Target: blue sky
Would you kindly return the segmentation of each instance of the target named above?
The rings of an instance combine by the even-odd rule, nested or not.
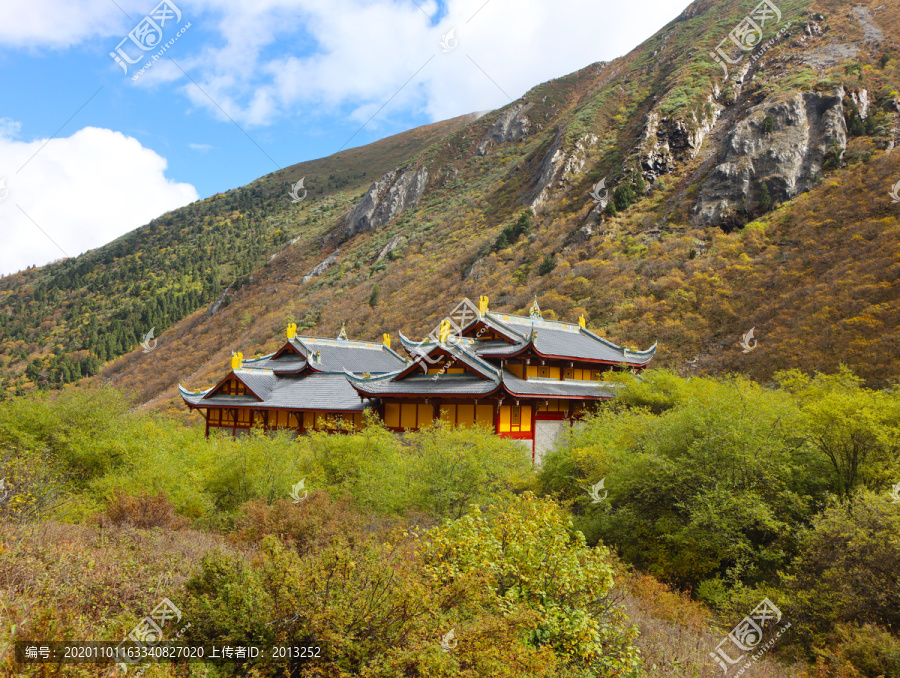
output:
[[[0,275],[100,246],[169,210],[249,182],[280,167],[334,153],[344,145],[357,146],[424,124],[472,112],[499,108],[541,82],[625,53],[680,14],[687,0],[649,0],[639,3],[574,0],[179,0],[4,0],[0,7],[0,231],[5,245],[0,255]],[[144,59],[155,53],[164,44],[166,52],[135,80]],[[127,64],[127,74],[110,53]]]

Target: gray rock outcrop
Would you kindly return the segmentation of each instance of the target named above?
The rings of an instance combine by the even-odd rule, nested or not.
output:
[[[530,103],[526,104],[520,102],[505,111],[491,127],[479,145],[476,152],[479,156],[484,156],[493,144],[498,144],[518,141],[525,137],[528,133],[530,122],[525,114],[534,106]]]
[[[580,138],[576,143],[571,153],[567,155],[563,152],[562,147],[565,138],[564,130],[560,130],[540,166],[541,174],[534,189],[531,204],[533,210],[537,213],[540,207],[549,199],[554,185],[562,187],[569,178],[582,172],[587,160],[589,148],[597,143],[598,137],[594,134],[588,134]]]
[[[772,201],[785,201],[811,189],[822,175],[824,164],[829,153],[843,153],[847,143],[847,130],[843,108],[844,89],[840,88],[832,94],[805,92],[792,92],[770,98],[750,110],[728,135],[716,161],[716,165],[703,184],[693,213],[696,223],[721,226],[740,220],[736,215],[759,204],[760,192],[764,183]]]
[[[391,253],[401,247],[404,242],[404,238],[399,235],[395,235],[380,252],[377,258],[376,263],[381,261]]]
[[[359,203],[351,210],[338,229],[336,235],[341,242],[345,241],[359,233],[379,229],[404,212],[417,206],[425,190],[428,179],[428,173],[424,166],[414,170],[399,168],[389,172],[373,184]]]
[[[710,95],[707,100],[706,110],[703,116],[699,117],[693,111],[689,121],[660,116],[659,112],[653,111],[648,115],[640,148],[641,169],[645,179],[652,182],[660,177],[675,171],[679,164],[693,159],[699,152],[705,139],[712,130],[725,107],[716,102],[715,96]]]
[[[325,273],[328,269],[336,263],[340,250],[336,250],[323,261],[312,269],[307,275],[303,277],[302,282],[306,283],[316,277],[318,277]]]

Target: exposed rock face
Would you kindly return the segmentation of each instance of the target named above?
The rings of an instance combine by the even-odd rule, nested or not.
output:
[[[533,104],[518,103],[503,113],[491,127],[478,147],[477,155],[484,156],[493,144],[519,141],[527,135],[530,123],[525,113],[532,108]]]
[[[327,271],[330,267],[334,265],[341,250],[337,250],[330,255],[323,261],[311,270],[307,275],[303,277],[302,282],[306,283],[316,277],[320,276]]]
[[[397,235],[382,249],[376,261],[376,263],[381,261],[391,253],[397,249],[403,244],[404,240],[403,236]]]
[[[786,201],[810,189],[822,174],[826,156],[833,148],[842,153],[846,148],[847,131],[842,102],[845,92],[840,88],[833,95],[795,92],[768,99],[752,109],[728,136],[719,155],[716,166],[703,184],[694,211],[696,223],[725,226],[742,210],[757,205],[763,181],[773,201]],[[767,132],[766,117],[772,118]]]
[[[586,163],[588,148],[596,144],[598,137],[593,134],[588,134],[577,141],[571,154],[566,156],[562,149],[564,137],[564,131],[560,130],[541,164],[541,173],[534,190],[534,196],[531,206],[536,213],[549,197],[554,184],[561,186],[572,175],[580,174]]]
[[[641,168],[645,179],[651,182],[664,175],[675,171],[679,163],[693,159],[700,150],[704,140],[711,131],[723,109],[715,100],[715,96],[710,96],[707,100],[709,115],[699,119],[693,112],[691,122],[662,117],[656,112],[651,112],[648,116],[641,145]]]
[[[854,7],[852,11],[863,30],[865,40],[872,43],[881,43],[884,39],[884,34],[882,30],[875,21],[871,10],[866,7]]]
[[[559,130],[552,145],[541,164],[541,174],[535,188],[535,196],[532,202],[532,207],[536,212],[549,196],[549,189],[558,173],[563,163],[563,154],[561,149],[561,145],[563,140],[563,130]]]
[[[375,230],[382,227],[407,210],[416,207],[427,185],[428,173],[423,166],[415,170],[397,169],[389,172],[373,184],[359,203],[352,209],[334,235],[341,243],[362,232]]]
[[[234,291],[230,286],[223,293],[215,302],[208,307],[207,312],[207,316],[212,316],[216,314],[222,307],[225,303],[227,298],[232,296]]]
[[[867,119],[870,105],[868,93],[866,89],[862,89],[853,91],[848,94],[857,107],[859,113],[862,119]]]

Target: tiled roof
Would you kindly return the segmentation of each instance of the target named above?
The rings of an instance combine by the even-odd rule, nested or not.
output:
[[[233,374],[254,394],[264,401],[268,398],[275,386],[277,378],[273,372],[269,371],[247,370],[233,370]],[[212,396],[210,392],[206,397],[207,400],[224,396]]]
[[[532,339],[535,350],[543,355],[615,363],[624,363],[642,365],[650,361],[655,353],[656,345],[647,351],[633,352],[617,345],[575,324],[537,319],[523,316],[500,314],[487,314],[498,321],[524,334]],[[493,356],[513,353],[513,349],[497,350],[483,350],[482,353]],[[531,333],[536,331],[536,337]]]
[[[442,395],[485,395],[493,393],[500,385],[500,378],[492,379],[484,379],[474,375],[447,374],[439,375],[414,375],[398,381],[393,380],[400,372],[366,379],[358,375],[347,373],[347,379],[360,391],[372,396],[429,394]]]
[[[247,396],[220,396],[204,399],[203,394],[192,394],[182,388],[181,395],[189,404],[202,407],[213,405],[274,408],[294,410],[363,411],[365,407],[356,391],[343,374],[311,374],[300,378],[274,377],[275,381],[263,402],[249,401]]]
[[[487,313],[486,315],[477,318],[467,325],[464,331],[473,325],[481,322],[492,329],[496,332],[505,336],[516,342],[525,341],[530,331],[524,331],[520,328],[514,327],[500,319],[502,317],[515,317],[513,316],[498,316],[498,314]]]
[[[504,387],[513,395],[530,397],[542,396],[568,398],[603,399],[612,398],[615,394],[615,385],[600,382],[565,380],[533,379],[525,380],[504,369],[503,376]]]
[[[530,345],[527,340],[514,344],[510,344],[503,342],[480,342],[473,348],[478,355],[488,357],[500,357],[508,355],[513,355]]]
[[[356,372],[383,373],[394,371],[405,365],[406,361],[395,352],[382,344],[373,342],[341,341],[315,338],[299,337],[296,341],[308,358],[310,367],[317,372],[341,374],[346,370]]]
[[[500,371],[497,367],[486,361],[476,354],[474,350],[475,344],[469,340],[449,341],[444,343],[430,342],[414,342],[400,333],[401,342],[410,354],[416,356],[428,356],[437,349],[443,349],[458,361],[466,365],[471,369],[489,379],[499,379]]]
[[[300,356],[288,355],[273,359],[273,354],[256,359],[243,360],[242,369],[249,370],[269,370],[279,373],[294,373],[302,371],[307,365],[306,359]]]

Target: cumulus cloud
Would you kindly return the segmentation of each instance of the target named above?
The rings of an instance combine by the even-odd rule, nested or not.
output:
[[[9,274],[33,264],[40,265],[102,245],[148,222],[159,215],[199,199],[193,185],[173,181],[165,176],[168,161],[135,139],[111,130],[87,127],[69,137],[50,140],[21,141],[8,133],[19,128],[9,121],[0,121],[0,181],[5,180],[5,192],[0,188],[0,228],[4,243],[0,251],[0,274]]]
[[[78,44],[90,38],[123,34],[123,27],[130,23],[125,33],[136,23],[126,15],[139,18],[153,7],[143,0],[116,0],[117,4],[107,0],[20,0],[4,0],[0,5],[0,45],[29,48],[40,47],[63,48]]]
[[[434,2],[347,0],[270,0],[262,4],[225,0],[197,0],[211,16],[219,16],[218,30],[225,42],[192,56],[191,64],[201,75],[204,90],[232,117],[252,126],[271,124],[281,116],[351,106],[357,119],[365,122],[389,97],[395,97],[388,110],[419,111],[436,120],[504,105],[538,83],[573,72],[592,63],[622,55],[680,13],[684,0],[647,0],[639,4],[575,0],[448,0],[439,23],[432,20],[438,9]],[[208,98],[191,85],[184,89],[195,105],[222,116]],[[297,50],[282,50],[273,58],[266,49],[270,44],[290,38],[299,46]],[[459,45],[449,53],[441,50],[441,36],[453,29]]]
[[[433,2],[350,0],[271,0],[262,4],[225,0],[197,0],[209,17],[215,16],[223,43],[207,47],[187,60],[193,72],[198,73],[205,94],[190,84],[183,90],[195,105],[223,118],[213,100],[233,118],[253,127],[271,124],[285,115],[330,114],[337,108],[349,106],[355,119],[364,122],[393,96],[389,111],[420,112],[435,120],[505,105],[538,83],[573,72],[592,63],[624,54],[678,14],[685,0],[648,0],[639,5],[588,0],[449,0],[438,23],[433,20],[439,7]],[[458,48],[446,53],[440,46],[442,36],[454,29]],[[269,46],[287,41],[298,46],[271,56]]]
[[[449,0],[440,6],[433,0],[311,0],[195,0],[179,3],[185,19],[212,37],[193,49],[178,44],[170,53],[202,88],[186,81],[180,70],[164,58],[134,85],[146,89],[179,80],[192,105],[223,121],[229,117],[248,126],[267,126],[289,117],[346,114],[363,123],[393,96],[380,118],[398,112],[423,114],[433,120],[499,107],[541,82],[623,54],[676,16],[687,0],[644,0],[639,3],[585,0]],[[124,36],[136,20],[151,10],[157,0],[116,0],[133,18],[129,19],[109,0],[9,0],[0,4],[0,46],[66,46],[108,35]],[[458,48],[446,54],[440,47],[441,35],[456,30]]]

